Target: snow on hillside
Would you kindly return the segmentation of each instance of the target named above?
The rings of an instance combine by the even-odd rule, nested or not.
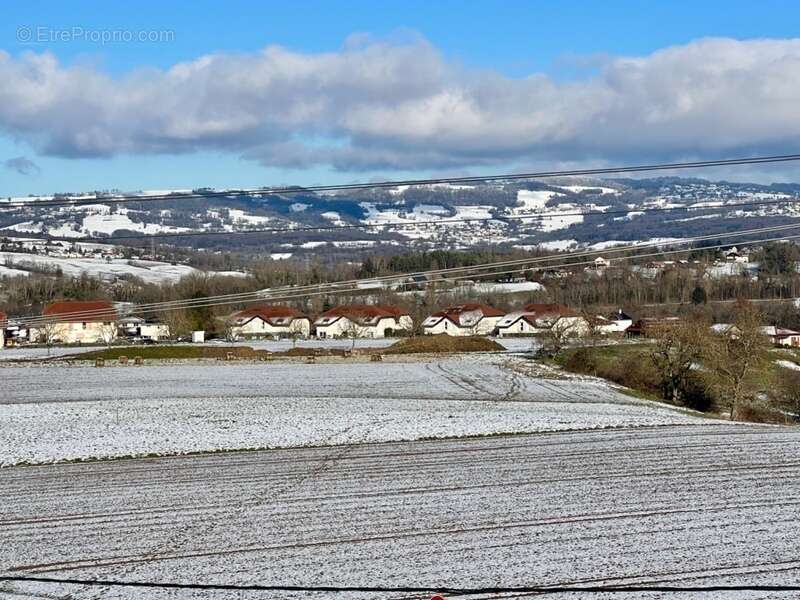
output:
[[[576,193],[580,193],[590,191],[599,193],[600,195],[607,194],[615,195],[620,193],[620,191],[614,188],[598,186],[574,185],[569,185],[567,186],[557,186],[563,189]]]
[[[547,203],[554,198],[560,196],[564,195],[560,193],[551,191],[539,191],[521,190],[517,192],[517,205],[528,210],[535,209],[539,210],[545,208]]]
[[[10,276],[33,270],[48,270],[59,269],[64,275],[78,277],[84,273],[107,280],[125,276],[135,276],[149,283],[174,282],[187,275],[202,272],[192,267],[185,265],[174,265],[169,263],[145,260],[110,259],[96,258],[67,258],[44,256],[32,254],[8,252],[0,252],[0,261],[4,266],[0,268],[0,275]],[[246,274],[238,272],[209,272],[212,274],[246,276]]]
[[[674,238],[730,229],[730,218],[759,220],[753,225],[786,223],[788,218],[800,216],[800,187],[790,183],[777,186],[671,179],[611,180],[578,178],[526,183],[501,181],[488,184],[442,184],[403,186],[388,189],[345,191],[327,194],[303,193],[232,198],[221,191],[211,192],[198,203],[165,200],[169,205],[109,206],[100,197],[87,206],[43,208],[33,212],[30,207],[11,209],[0,214],[0,231],[46,233],[72,239],[94,234],[107,235],[123,229],[146,234],[204,229],[231,231],[259,228],[266,224],[293,229],[320,227],[320,220],[334,226],[359,222],[373,226],[387,225],[386,230],[367,228],[363,239],[381,245],[404,243],[411,249],[429,250],[436,248],[466,249],[490,245],[556,248],[562,239],[575,240],[575,246],[592,244],[601,239],[647,239],[654,235]],[[322,251],[321,247],[302,247],[308,241],[344,242],[347,236],[327,230],[313,233],[298,232],[289,251],[304,257]],[[229,245],[247,249],[253,242],[221,236],[208,243],[208,249],[225,250]],[[360,256],[368,244],[338,245]],[[608,211],[615,214],[586,217],[575,213]],[[667,209],[686,208],[675,212],[646,213],[647,208]],[[745,205],[738,208],[719,208],[736,202]],[[766,201],[772,204],[753,206],[748,202]],[[165,194],[163,189],[141,195]],[[469,219],[487,219],[480,223]],[[276,248],[269,253],[282,253]]]

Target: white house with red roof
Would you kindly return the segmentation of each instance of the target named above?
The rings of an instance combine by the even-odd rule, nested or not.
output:
[[[520,310],[509,313],[500,320],[497,325],[497,333],[499,337],[534,335],[550,332],[554,327],[566,335],[578,336],[588,334],[589,327],[586,319],[567,306],[559,304],[528,304]]]
[[[29,340],[42,343],[87,344],[109,343],[118,337],[118,313],[111,302],[104,300],[79,301],[75,300],[61,300],[46,305],[42,313],[42,317],[29,331]]]
[[[506,316],[504,312],[489,305],[483,304],[463,304],[450,307],[435,313],[426,318],[422,325],[423,333],[427,335],[445,334],[453,336],[488,335],[494,333],[499,321]]]
[[[396,306],[382,305],[350,304],[335,307],[323,313],[315,320],[314,325],[315,334],[317,338],[381,338],[389,336],[398,331],[410,332],[413,328],[413,322],[409,313]]]
[[[229,317],[229,321],[233,335],[237,337],[251,338],[268,337],[288,337],[295,336],[305,338],[309,337],[311,330],[311,319],[300,311],[291,307],[276,305],[263,305],[246,309],[233,314]]]

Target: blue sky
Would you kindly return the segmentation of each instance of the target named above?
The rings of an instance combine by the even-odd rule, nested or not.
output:
[[[792,2],[528,2],[348,2],[259,3],[230,1],[223,2],[163,3],[30,2],[5,5],[0,26],[0,48],[14,65],[24,65],[25,53],[50,53],[58,60],[59,78],[75,79],[69,101],[53,98],[40,113],[0,109],[0,165],[21,157],[33,163],[10,162],[0,169],[0,196],[115,188],[128,190],[215,186],[250,186],[289,183],[313,183],[445,173],[494,172],[537,165],[618,162],[628,159],[686,155],[696,147],[702,155],[729,156],[734,152],[785,149],[796,139],[772,121],[763,125],[777,133],[750,141],[745,137],[708,144],[687,133],[683,140],[665,133],[671,126],[659,123],[652,148],[632,133],[627,147],[605,145],[599,141],[609,131],[567,132],[568,124],[551,131],[549,121],[566,117],[546,113],[564,95],[568,107],[591,105],[583,90],[576,99],[571,85],[594,80],[612,59],[649,56],[665,48],[686,46],[709,36],[744,42],[761,39],[789,40],[796,32],[800,6]],[[375,44],[419,49],[420,60],[440,64],[433,73],[410,71],[431,85],[403,106],[388,97],[328,128],[331,111],[306,121],[291,113],[292,100],[281,106],[281,119],[267,115],[280,88],[270,87],[257,99],[233,97],[196,107],[199,116],[177,134],[157,131],[166,121],[179,122],[183,114],[143,116],[148,139],[136,138],[138,107],[123,117],[110,115],[96,133],[104,142],[83,143],[80,131],[70,130],[82,80],[69,70],[74,67],[108,79],[108,88],[146,69],[140,77],[160,83],[147,69],[163,71],[208,54],[254,57],[266,47],[276,45],[299,57],[341,53],[348,44],[368,49]],[[439,122],[432,124],[422,117],[432,98],[444,97],[481,104],[479,118],[465,109],[462,120]],[[99,43],[82,39],[53,40],[52,36],[83,37],[112,31],[167,32],[168,41]],[[531,144],[511,138],[501,121],[505,112],[538,115],[529,125]],[[25,88],[25,68],[20,66],[10,84],[19,93],[8,101],[24,107],[37,104],[44,94]],[[326,96],[343,96],[346,107],[359,102],[364,93],[342,82],[324,82]],[[795,49],[757,53],[760,60],[785,64],[784,55],[794,58]],[[215,78],[222,72],[268,67],[238,62],[216,67]],[[193,103],[206,90],[194,82],[180,91]],[[478,140],[464,139],[464,132],[477,117],[483,126]],[[324,67],[311,84],[292,93],[312,95],[324,77]],[[421,121],[431,130],[416,137],[407,132]],[[413,115],[407,127],[393,127],[398,115]],[[106,101],[112,104],[132,91],[128,85]],[[612,107],[594,120],[606,120],[623,109]],[[701,117],[702,113],[676,123],[673,132]],[[53,82],[54,94],[69,96],[61,82]],[[673,75],[683,65],[677,57],[667,73]],[[542,97],[532,77],[544,76]],[[33,42],[20,42],[21,30],[33,35]],[[504,107],[502,97],[515,97],[515,106]],[[163,104],[165,99],[153,91],[152,104]],[[606,83],[617,93],[615,74]],[[777,110],[785,109],[786,98],[779,97]],[[456,103],[452,109],[455,116],[464,107]],[[93,108],[79,108],[84,119]],[[351,125],[356,118],[369,126]],[[339,103],[324,110],[341,110]],[[481,138],[492,151],[481,148]]]

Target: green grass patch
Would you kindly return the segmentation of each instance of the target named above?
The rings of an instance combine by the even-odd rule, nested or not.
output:
[[[638,398],[650,400],[662,400],[660,392],[658,375],[649,356],[648,348],[641,345],[618,345],[614,346],[583,347],[564,350],[555,357],[555,363],[570,372],[600,377],[623,386],[628,389],[630,395]]]

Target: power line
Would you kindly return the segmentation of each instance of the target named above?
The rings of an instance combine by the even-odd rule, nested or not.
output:
[[[517,593],[544,594],[567,593],[639,593],[655,592],[676,593],[699,592],[750,591],[800,591],[800,585],[766,585],[756,584],[695,586],[635,585],[620,586],[608,585],[565,585],[550,586],[545,585],[476,587],[472,588],[463,588],[443,586],[371,586],[355,585],[351,586],[317,585],[191,583],[143,581],[129,581],[23,576],[0,576],[0,581],[8,582],[117,587],[220,591],[250,591],[332,593],[412,593],[460,595],[475,595]]]
[[[170,239],[175,238],[270,234],[297,234],[313,232],[325,232],[345,230],[400,229],[411,227],[468,223],[478,223],[518,221],[535,220],[544,220],[574,217],[626,215],[630,213],[654,213],[684,211],[717,210],[728,211],[743,208],[760,206],[794,204],[800,202],[800,199],[791,199],[751,201],[707,206],[695,205],[658,207],[644,207],[635,209],[593,210],[567,212],[535,213],[523,215],[502,215],[487,217],[450,218],[403,222],[399,221],[382,223],[375,222],[357,223],[348,223],[340,225],[318,225],[277,227],[254,229],[168,232],[99,236],[88,236],[77,238],[44,234],[47,241],[72,241],[80,243],[108,243],[124,240],[147,239]]]
[[[309,193],[390,188],[401,186],[428,185],[450,183],[481,183],[497,181],[510,181],[575,176],[584,176],[658,171],[790,162],[800,160],[800,154],[779,155],[670,163],[661,163],[588,169],[582,169],[505,174],[496,174],[473,176],[399,180],[378,182],[331,185],[272,187],[193,192],[189,193],[173,192],[166,194],[143,195],[124,194],[113,196],[96,196],[89,198],[77,196],[47,200],[0,202],[1,208],[21,208],[35,206],[78,206],[100,202],[104,204],[118,204],[134,202],[150,202],[168,200],[204,199],[213,196],[237,197],[242,196]]]
[[[441,275],[450,273],[467,272],[463,275],[433,280],[423,284],[430,285],[445,281],[454,281],[467,278],[527,271],[543,263],[554,261],[563,261],[558,264],[544,264],[543,268],[574,267],[593,263],[563,262],[564,259],[587,257],[598,252],[589,250],[570,254],[498,261],[477,265],[390,275],[367,279],[359,279],[294,287],[288,286],[272,289],[183,300],[168,301],[137,305],[128,311],[126,315],[200,308],[265,301],[280,301],[324,295],[331,295],[366,291],[363,284],[379,285],[389,282],[401,283],[412,275]],[[675,241],[676,245],[708,240],[782,231],[799,228],[798,224],[753,229],[730,233],[701,236]],[[45,316],[20,317],[16,319],[30,325],[49,323],[57,319],[98,317],[108,315],[108,308],[64,313],[53,317]],[[664,245],[659,243],[648,243],[637,245],[606,249],[606,255],[657,247]],[[660,251],[649,254],[619,257],[614,260],[627,260],[687,252],[686,248],[674,250]],[[781,237],[739,242],[741,246],[795,239],[800,236],[785,236]],[[524,265],[521,269],[497,272],[497,268]],[[706,247],[706,249],[716,249],[731,245],[727,243]]]
[[[465,277],[482,276],[477,271],[516,265],[526,265],[522,270],[527,270],[540,263],[571,258],[579,258],[594,255],[597,251],[590,250],[562,255],[556,255],[499,261],[469,266],[456,267],[399,274],[363,279],[354,279],[337,282],[294,286],[191,299],[159,302],[139,305],[128,313],[160,311],[219,306],[257,301],[271,301],[364,291],[364,283],[373,286],[391,282],[400,283],[412,275],[440,275],[457,272],[466,272]],[[797,228],[799,224],[744,230],[732,233],[693,237],[674,242],[676,244],[685,244],[712,239],[726,238],[780,231]],[[81,311],[59,314],[56,318],[104,316],[108,315],[108,309],[97,309],[90,311]],[[608,249],[604,251],[606,255],[662,246],[656,242]],[[35,316],[26,320],[27,323],[42,322],[52,322],[55,317]],[[673,251],[659,251],[653,255],[659,255],[685,252],[685,249]],[[772,238],[749,243],[760,243],[783,240],[792,238]],[[549,268],[559,266],[578,266],[584,263],[565,263],[561,265],[544,265]],[[291,294],[287,296],[274,295],[283,291]],[[629,258],[641,258],[640,254]],[[717,246],[722,247],[728,243]]]

